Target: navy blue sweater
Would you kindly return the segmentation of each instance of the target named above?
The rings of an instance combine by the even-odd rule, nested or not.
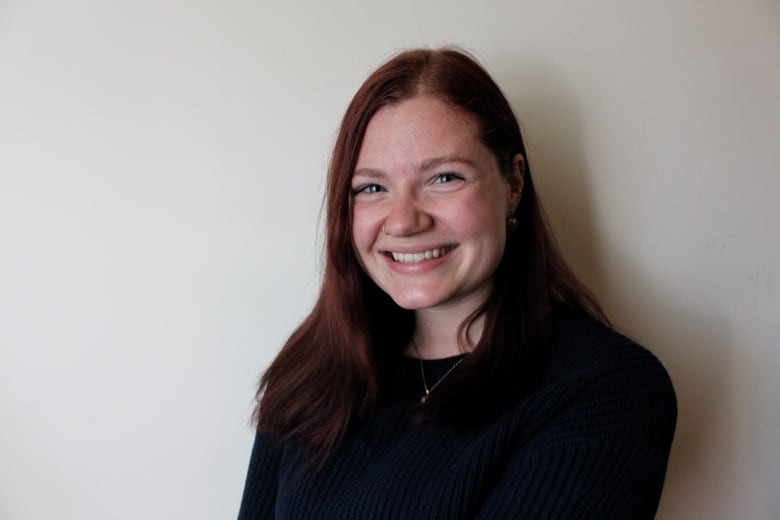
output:
[[[539,389],[504,413],[496,421],[476,431],[458,433],[413,420],[414,409],[423,392],[419,360],[399,357],[394,368],[392,401],[383,405],[370,423],[358,428],[337,447],[322,470],[314,472],[294,446],[276,444],[267,433],[257,433],[238,519],[375,519],[577,519],[653,519],[661,493],[676,420],[676,399],[670,379],[660,362],[643,347],[589,319],[579,318],[558,321],[554,351]],[[457,359],[424,361],[429,381],[436,381]]]

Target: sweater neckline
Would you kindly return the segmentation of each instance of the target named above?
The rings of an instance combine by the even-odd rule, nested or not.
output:
[[[469,353],[463,353],[455,355],[439,358],[423,359],[402,354],[398,354],[403,363],[413,363],[418,364],[421,362],[425,365],[431,365],[432,367],[441,364],[446,365],[454,363],[461,359],[465,358]]]

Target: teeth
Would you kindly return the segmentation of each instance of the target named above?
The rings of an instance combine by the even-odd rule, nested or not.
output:
[[[394,261],[402,263],[415,263],[434,258],[438,258],[444,255],[451,250],[451,247],[445,247],[414,253],[399,253],[393,252],[391,254]]]

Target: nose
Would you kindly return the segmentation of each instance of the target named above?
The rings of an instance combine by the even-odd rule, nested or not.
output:
[[[431,215],[426,209],[422,201],[415,194],[406,194],[395,197],[389,203],[388,212],[383,229],[387,234],[398,237],[410,236],[428,229],[432,226],[434,221]]]

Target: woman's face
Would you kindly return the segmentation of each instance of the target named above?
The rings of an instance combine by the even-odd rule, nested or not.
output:
[[[473,310],[489,296],[492,286],[492,277],[505,250],[507,210],[515,208],[520,195],[522,156],[516,156],[513,175],[508,178],[501,175],[494,154],[479,141],[477,125],[470,115],[435,97],[421,96],[382,108],[369,122],[352,180],[353,202],[352,240],[359,260],[368,276],[401,307],[414,310],[455,308]]]

